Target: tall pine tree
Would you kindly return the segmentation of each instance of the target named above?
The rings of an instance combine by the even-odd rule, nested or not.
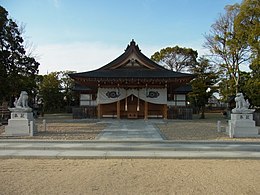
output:
[[[215,84],[217,83],[218,75],[214,67],[210,64],[208,59],[200,57],[197,64],[190,67],[191,72],[197,77],[191,81],[192,88],[192,92],[190,93],[189,94],[189,99],[191,100],[192,104],[199,108],[201,114],[200,118],[203,119],[205,118],[205,107],[208,102],[208,100],[216,90]]]
[[[29,94],[36,87],[35,76],[38,72],[38,68],[39,64],[34,58],[27,55],[24,45],[23,46],[24,41],[19,28],[15,21],[14,21],[8,17],[8,12],[0,5],[0,103],[4,101],[8,101],[12,98],[10,97],[19,95],[21,90],[26,90]]]

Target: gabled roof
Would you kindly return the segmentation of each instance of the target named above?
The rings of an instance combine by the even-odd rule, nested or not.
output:
[[[159,65],[144,55],[136,44],[134,40],[133,39],[127,47],[124,53],[114,60],[106,65],[98,69],[98,70],[102,70],[115,69],[122,68],[128,65],[133,67],[143,69],[141,68],[148,69],[165,69],[165,68]]]
[[[124,53],[114,60],[102,67],[96,70],[78,73],[70,74],[70,78],[71,77],[77,80],[78,79],[135,79],[143,79],[147,78],[152,79],[174,79],[183,78],[191,80],[194,76],[191,74],[182,73],[169,70],[159,65],[144,55],[136,44],[134,40],[132,40],[126,49]]]

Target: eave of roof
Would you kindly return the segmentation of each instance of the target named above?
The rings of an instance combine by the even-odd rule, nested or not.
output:
[[[192,86],[189,84],[185,85],[183,85],[175,89],[174,90],[175,93],[186,94],[192,91]]]
[[[72,91],[91,91],[92,89],[88,87],[81,85],[77,83],[75,83],[74,88],[73,86]]]
[[[102,70],[98,69],[98,70],[91,71],[79,73],[69,75],[73,78],[111,78],[115,79],[116,78],[181,78],[188,77],[192,78],[195,77],[191,74],[177,72],[164,69],[165,70],[153,70],[139,69],[135,70],[129,69],[122,69],[106,70]]]
[[[152,79],[169,79],[182,78],[186,78],[190,80],[195,76],[190,74],[171,71],[159,65],[141,53],[141,52],[137,44],[132,40],[126,49],[124,53],[114,60],[106,65],[98,69],[91,71],[84,72],[71,74],[69,76],[74,79],[104,79],[102,78],[109,79],[121,79],[119,78],[143,79],[147,78]],[[131,56],[135,56],[137,61],[143,65],[136,67],[123,67],[125,63],[130,60]]]

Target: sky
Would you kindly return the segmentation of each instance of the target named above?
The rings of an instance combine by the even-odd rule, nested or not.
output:
[[[143,54],[150,58],[153,53],[165,47],[172,47],[177,46],[191,48],[198,51],[200,57],[208,52],[203,46],[205,40],[204,35],[210,32],[211,25],[218,19],[219,15],[224,13],[224,6],[242,2],[240,0],[0,0],[0,5],[4,7],[8,12],[10,17],[16,21],[19,25],[25,25],[25,31],[23,35],[28,45],[33,45],[33,53],[40,64],[39,69],[39,74],[46,74],[55,71],[63,71],[67,70],[81,72],[89,71],[99,68],[113,60],[122,54],[132,39],[137,43]]]

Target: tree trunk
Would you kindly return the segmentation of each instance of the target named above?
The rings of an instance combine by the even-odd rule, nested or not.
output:
[[[201,109],[201,114],[200,119],[205,119],[205,106],[202,106]]]
[[[236,95],[239,91],[239,82],[240,78],[239,71],[238,72],[237,77],[236,74],[232,74],[232,76],[235,82],[235,85]]]

